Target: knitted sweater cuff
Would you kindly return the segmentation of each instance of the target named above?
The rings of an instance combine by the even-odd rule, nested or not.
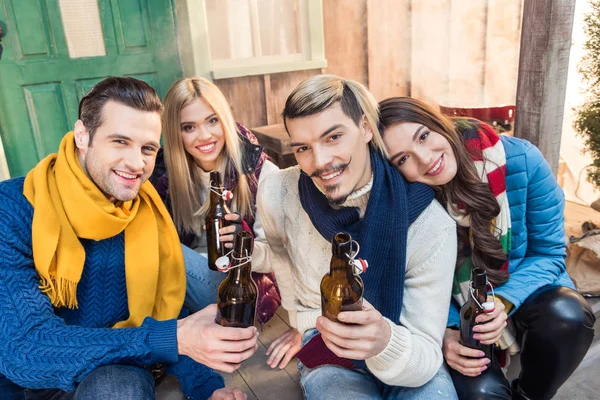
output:
[[[411,354],[412,346],[412,340],[410,332],[406,328],[401,329],[389,319],[385,318],[386,322],[390,325],[391,331],[390,339],[385,349],[377,355],[366,360],[366,362],[370,370],[377,376],[377,371],[385,371],[390,374],[390,369],[396,368],[400,365],[405,365],[408,361]]]
[[[322,313],[320,309],[317,310],[299,311],[296,312],[296,319],[295,317],[296,324],[296,328],[301,334],[308,330],[316,327],[316,321],[318,317],[322,315]],[[290,320],[292,320],[292,316],[290,313]]]
[[[177,333],[177,323],[176,319],[162,321],[158,321],[148,316],[144,321],[143,324],[149,332],[148,337],[149,343],[152,350],[152,363],[172,363],[177,362],[178,358]]]
[[[215,390],[220,389],[224,387],[224,382],[223,378],[219,375],[215,373],[209,378],[205,381],[201,387],[197,388],[195,394],[194,398],[203,399],[209,399]]]

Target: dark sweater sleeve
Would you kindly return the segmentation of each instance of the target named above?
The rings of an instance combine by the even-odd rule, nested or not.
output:
[[[196,362],[187,356],[180,356],[179,362],[166,366],[165,370],[168,374],[176,377],[180,383],[183,392],[185,396],[193,400],[205,400],[209,398],[215,390],[219,389],[224,387],[224,381],[223,377],[206,366]]]
[[[25,198],[18,192],[5,189],[10,185],[1,184],[0,191],[0,373],[19,386],[32,389],[47,388],[56,388],[69,391],[89,373],[99,366],[113,364],[149,365],[157,362],[172,363],[178,361],[176,334],[176,320],[162,321],[146,318],[141,327],[128,329],[90,328],[68,325],[56,315],[48,297],[39,290],[39,276],[33,265],[31,245],[31,213]]]

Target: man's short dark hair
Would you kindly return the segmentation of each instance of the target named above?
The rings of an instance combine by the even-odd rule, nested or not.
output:
[[[141,111],[162,113],[163,106],[161,101],[155,90],[148,84],[140,80],[129,77],[109,77],[97,83],[80,101],[78,118],[82,121],[89,133],[89,142],[91,143],[96,130],[103,122],[103,118],[102,110],[105,104],[110,100],[114,101]]]

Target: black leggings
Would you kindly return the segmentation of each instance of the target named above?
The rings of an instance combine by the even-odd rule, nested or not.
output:
[[[477,377],[467,377],[449,367],[449,369],[460,400],[519,399],[551,399],[559,388],[575,370],[585,355],[593,339],[595,317],[585,299],[577,292],[565,287],[549,286],[540,289],[531,295],[511,318],[517,331],[517,339],[521,344],[521,370],[514,394],[497,361],[491,364],[487,370]]]

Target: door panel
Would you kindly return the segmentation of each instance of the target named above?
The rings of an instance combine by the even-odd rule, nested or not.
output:
[[[56,54],[46,8],[44,0],[6,0],[6,11],[8,15],[7,27],[8,32],[13,32],[17,34],[10,35],[14,46],[13,50],[15,61],[21,62],[50,60],[56,58]],[[35,26],[37,29],[30,29]]]
[[[56,151],[56,143],[59,142],[63,135],[58,136],[49,134],[51,132],[65,132],[69,130],[69,125],[66,116],[68,114],[65,105],[61,84],[57,82],[23,86],[29,118],[31,122],[33,131],[33,137],[37,156],[40,160],[48,154]]]
[[[137,79],[138,79],[147,83],[151,86],[155,88],[158,83],[158,78],[157,74],[153,73],[149,73],[151,74],[132,74],[126,75]]]
[[[102,76],[104,77],[90,78],[82,79],[75,81],[77,96],[77,104],[86,93],[90,91],[95,84],[106,78],[106,76]]]
[[[113,0],[111,3],[112,7],[113,19],[115,22],[115,33],[119,50],[119,54],[137,54],[147,52],[150,44],[146,34],[150,30],[148,22],[148,15],[142,7],[141,0]]]
[[[25,175],[42,157],[57,151],[60,140],[77,120],[78,102],[91,88],[94,84],[108,76],[132,76],[147,82],[163,97],[171,83],[182,75],[179,62],[174,19],[171,0],[99,0],[97,5],[102,29],[106,56],[70,58],[64,31],[64,24],[74,20],[67,18],[63,21],[58,0],[0,0],[0,19],[7,27],[7,34],[3,41],[5,49],[0,65],[0,129],[11,176]],[[78,31],[71,26],[67,26],[71,33]],[[70,3],[62,3],[64,8]]]

